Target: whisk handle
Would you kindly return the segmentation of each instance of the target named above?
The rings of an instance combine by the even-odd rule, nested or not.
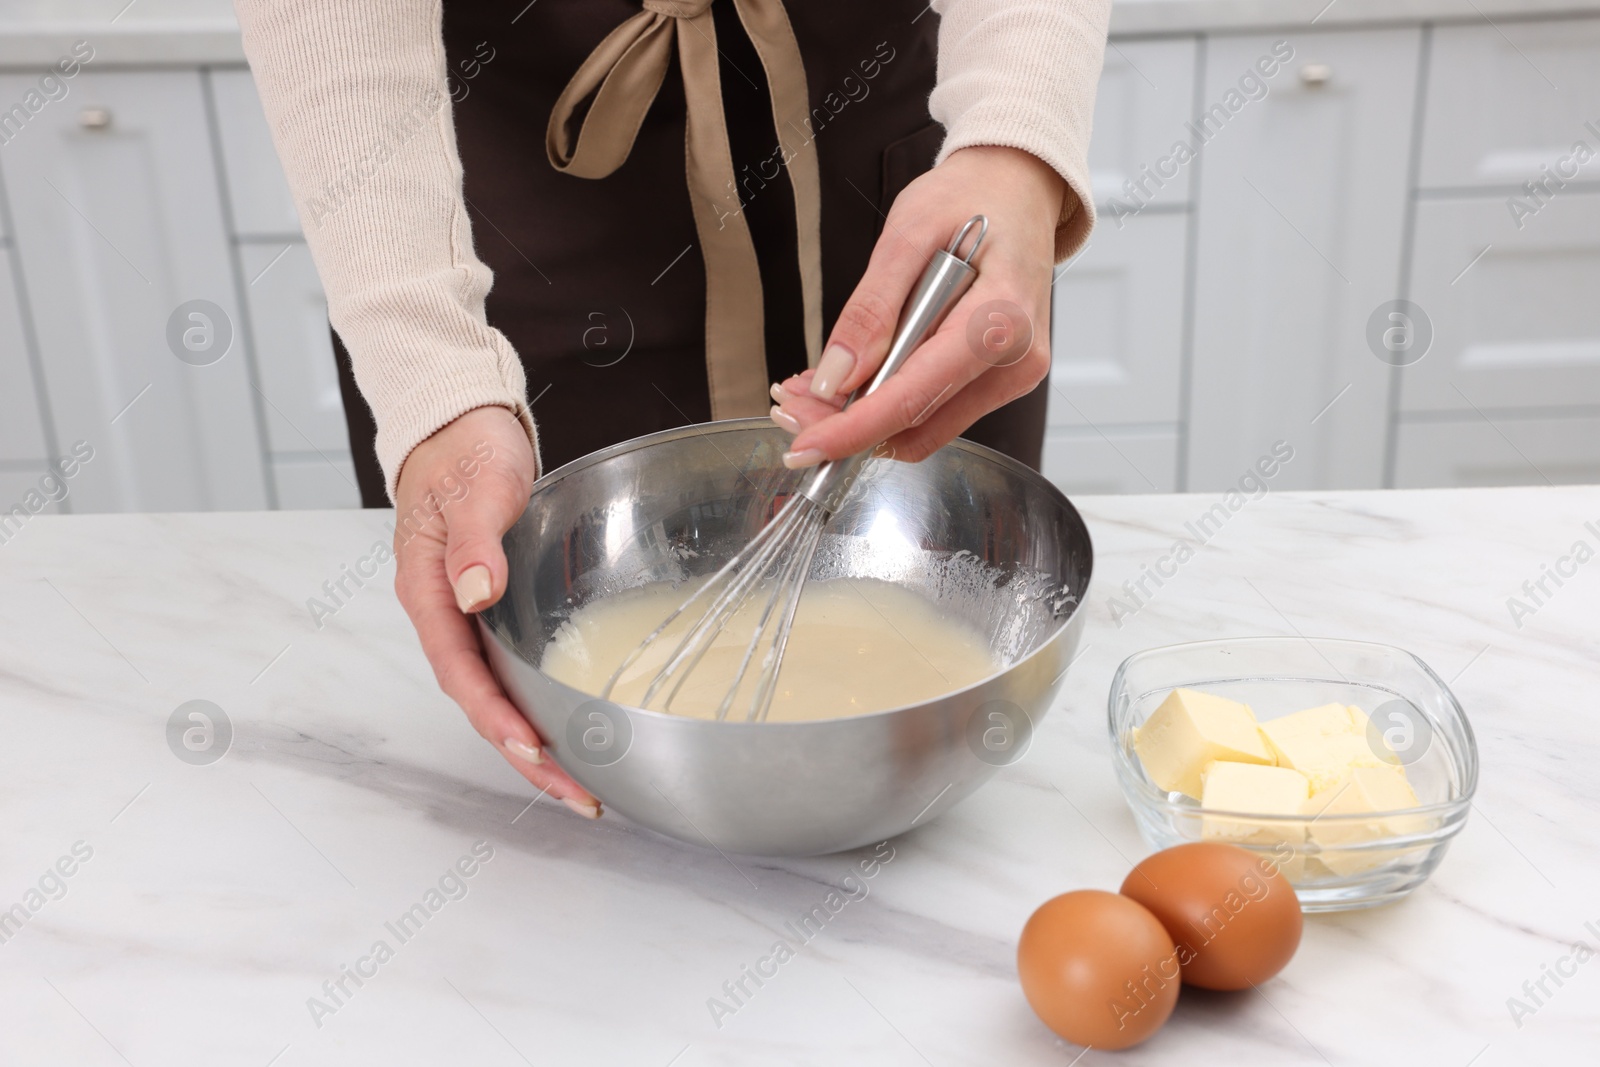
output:
[[[937,328],[947,312],[969,288],[978,275],[973,260],[986,234],[987,218],[978,214],[967,221],[944,250],[936,251],[903,308],[893,339],[883,364],[871,381],[852,394],[845,407],[880,387]],[[870,455],[870,451],[820,465],[799,491],[830,514],[841,505]],[[974,227],[978,230],[964,256],[960,251]]]

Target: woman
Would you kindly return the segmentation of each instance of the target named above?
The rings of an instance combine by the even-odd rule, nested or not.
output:
[[[785,464],[801,468],[888,442],[898,459],[919,460],[962,433],[1037,466],[1043,431],[1051,269],[1083,243],[1093,222],[1085,156],[1109,0],[640,0],[515,0],[506,6],[434,0],[236,0],[245,46],[329,301],[355,460],[367,506],[398,505],[396,588],[443,689],[522,775],[584,816],[598,817],[599,803],[554,764],[489,672],[468,614],[494,604],[506,586],[501,537],[522,511],[537,473],[617,441],[685,423],[766,413],[795,436]],[[991,221],[979,281],[902,370],[871,398],[838,410],[881,363],[900,307],[932,251],[980,211]],[[967,340],[975,310],[999,299],[1040,327],[1032,345],[996,353]]]

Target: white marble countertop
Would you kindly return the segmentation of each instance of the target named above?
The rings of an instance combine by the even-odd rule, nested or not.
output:
[[[1108,681],[1121,658],[1147,646],[1222,635],[1285,634],[1361,638],[1406,646],[1453,683],[1477,730],[1483,765],[1475,812],[1432,880],[1404,902],[1371,912],[1310,918],[1296,960],[1257,994],[1185,993],[1171,1023],[1149,1043],[1123,1054],[1088,1052],[1086,1064],[1474,1065],[1587,1062],[1600,1038],[1600,962],[1581,967],[1516,1026],[1506,1003],[1583,942],[1600,947],[1600,703],[1600,562],[1587,562],[1517,629],[1506,601],[1582,542],[1600,546],[1600,487],[1273,495],[1247,505],[1137,614],[1116,627],[1107,600],[1214,501],[1206,495],[1082,499],[1099,554],[1083,654],[1027,756],[950,813],[896,840],[867,897],[850,904],[719,1030],[706,1005],[795,918],[818,904],[859,855],[777,862],[724,856],[655,838],[611,814],[594,824],[540,801],[438,691],[391,588],[392,564],[318,632],[304,606],[321,584],[383,537],[387,511],[36,517],[0,548],[0,827],[0,911],[20,902],[32,915],[0,932],[0,1062],[151,1065],[492,1064],[1066,1066],[1079,1054],[1032,1018],[1013,975],[1015,937],[1034,906],[1070,888],[1115,888],[1144,847],[1115,784],[1103,720]],[[216,702],[233,724],[232,749],[209,767],[180,762],[165,739],[172,711],[193,698]],[[493,856],[403,945],[387,928],[481,840]],[[307,1002],[382,938],[395,952],[318,1027]]]
[[[242,65],[245,60],[230,0],[8,0],[0,9],[0,68],[45,68],[66,52],[74,40],[85,39],[94,45],[97,66]],[[1113,37],[1219,32],[1290,31],[1308,32],[1345,26],[1414,23],[1425,21],[1479,23],[1568,14],[1600,15],[1600,0],[1135,0],[1115,0],[1110,26]],[[522,6],[513,2],[508,8],[508,21]]]

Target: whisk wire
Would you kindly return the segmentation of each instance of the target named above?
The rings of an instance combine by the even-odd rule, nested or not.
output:
[[[810,507],[808,502],[790,521],[789,527],[781,533],[784,545],[781,551],[789,554],[786,559],[773,558],[778,562],[771,579],[774,584],[743,653],[738,667],[730,682],[715,716],[719,722],[725,719],[737,695],[757,650],[763,643],[780,599],[780,591],[787,589],[795,580],[794,573],[796,561],[804,552],[805,541],[810,535]],[[757,706],[754,702],[746,718],[756,719]],[[771,647],[763,661],[763,669],[771,657]],[[763,567],[763,581],[767,580]]]
[[[608,680],[600,695],[608,699],[619,680],[677,620],[702,598],[716,590],[727,576],[743,567],[749,558],[762,555],[771,547],[769,542],[765,543],[758,537],[734,555],[713,577],[698,588],[639,644],[627,655]],[[769,527],[778,523],[796,506],[798,498],[791,498],[770,522]],[[656,689],[653,684],[641,705],[646,702]],[[715,604],[708,615],[717,609]],[[660,682],[662,676],[658,675],[656,682]]]
[[[795,517],[799,506],[792,500],[757,541],[766,541],[765,547],[736,576],[698,623],[683,639],[646,693],[646,703],[668,676],[675,676],[674,684],[663,706],[668,709],[682,687],[728,622],[735,617],[782,553],[788,550],[796,529]],[[750,656],[748,650],[738,672],[730,683],[729,691],[735,693],[747,667]],[[759,642],[768,615],[763,613],[751,643]],[[717,717],[721,719],[730,700],[725,700]],[[692,659],[682,671],[677,670],[691,654]]]
[[[792,628],[798,605],[812,562],[820,544],[822,527],[825,517],[818,509],[811,509],[804,522],[812,528],[804,534],[804,547],[791,562],[789,572],[785,575],[783,588],[787,589],[787,597],[776,638],[763,663],[749,717],[751,721],[765,721],[776,691],[776,683]]]

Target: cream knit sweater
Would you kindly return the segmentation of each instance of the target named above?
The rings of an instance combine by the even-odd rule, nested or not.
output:
[[[538,450],[520,361],[505,337],[486,323],[485,301],[493,276],[474,252],[447,88],[441,0],[235,0],[246,52],[329,304],[330,318],[350,352],[357,381],[376,418],[378,455],[392,499],[403,462],[417,444],[469,409],[493,405],[516,412]],[[939,159],[962,147],[994,144],[1028,151],[1056,169],[1069,185],[1055,242],[1058,261],[1082,246],[1094,221],[1086,154],[1111,0],[932,0],[940,18],[937,86],[929,101],[931,115],[948,130]]]

